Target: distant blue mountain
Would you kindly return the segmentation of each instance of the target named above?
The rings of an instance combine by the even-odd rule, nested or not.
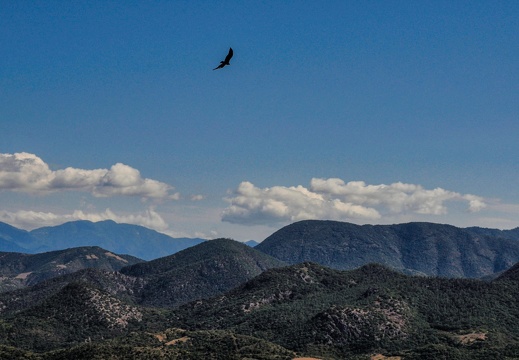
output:
[[[97,246],[119,254],[128,254],[146,260],[150,260],[169,255],[198,244],[206,240],[198,238],[175,238],[138,225],[121,224],[108,220],[99,222],[81,221],[75,221],[56,226],[39,228],[28,232],[0,222],[0,251],[35,253],[65,249],[74,247]]]
[[[247,245],[251,247],[254,247],[260,243],[254,240],[250,240],[245,242],[243,242]]]
[[[30,245],[33,239],[29,232],[24,230],[19,229],[8,224],[0,222],[0,251],[9,252],[25,252]]]
[[[15,252],[22,253],[27,252],[27,249],[21,247],[17,245],[17,244],[10,241],[5,240],[4,238],[0,237],[0,251],[5,252]]]

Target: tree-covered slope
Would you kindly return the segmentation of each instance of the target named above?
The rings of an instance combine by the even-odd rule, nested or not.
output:
[[[228,239],[217,239],[205,242],[172,255],[144,263],[137,264],[121,269],[122,274],[143,278],[147,282],[142,292],[140,303],[144,305],[163,307],[174,307],[187,302],[220,294],[233,288],[251,279],[267,269],[287,265],[281,261],[254,249],[242,243]]]
[[[4,317],[0,329],[0,340],[2,344],[29,350],[46,351],[60,347],[76,345],[88,341],[96,341],[128,333],[129,331],[149,322],[155,316],[152,311],[125,302],[97,288],[85,283],[70,283],[54,294],[35,305],[14,314]]]
[[[119,255],[98,247],[80,247],[78,248],[71,248],[64,250],[54,251],[37,254],[9,253],[0,253],[0,292],[32,285],[44,280],[58,276],[75,272],[82,269],[89,268],[93,268],[111,271],[116,271],[126,266],[142,262],[143,260],[127,255]]]
[[[332,270],[313,263],[305,263],[285,268],[271,269],[223,296],[188,304],[174,310],[171,325],[194,329],[223,329],[268,340],[295,351],[338,359],[357,354],[383,353],[401,355],[406,359],[419,354],[430,356],[440,348],[446,355],[459,353],[462,359],[481,358],[485,354],[519,354],[519,319],[518,286],[509,282],[485,282],[477,280],[412,277],[400,274],[378,265],[367,265],[357,270],[349,271]]]
[[[475,234],[482,235],[490,236],[500,238],[506,238],[514,240],[519,240],[519,227],[513,229],[507,230],[494,229],[490,228],[474,227],[467,227],[466,230]]]
[[[0,345],[0,359],[17,360],[110,360],[144,359],[155,360],[159,359],[168,360],[197,360],[201,359],[242,360],[248,359],[261,360],[291,360],[295,358],[295,353],[278,345],[256,338],[219,330],[215,331],[188,331],[180,329],[168,329],[155,333],[143,331],[132,332],[126,336],[98,342],[89,342],[68,348],[40,353]]]
[[[66,286],[73,283],[82,283],[96,288],[126,302],[136,304],[140,293],[145,283],[144,279],[128,276],[117,272],[88,268],[40,282],[32,286],[23,288],[8,292],[0,293],[0,316],[8,316],[38,305],[44,301],[60,292]]]
[[[502,271],[519,261],[519,241],[501,237],[495,237],[447,225],[428,223],[413,223],[394,225],[361,225],[332,221],[316,221],[310,220],[295,223],[280,229],[254,248],[291,264],[311,261],[336,269],[353,269],[368,263],[379,263],[407,273],[447,277],[459,277],[478,278]]]
[[[510,278],[487,282],[481,280],[411,277],[373,263],[351,271],[334,270],[314,263],[304,263],[297,265],[270,269],[224,294],[208,299],[201,299],[170,310],[145,307],[136,304],[141,298],[138,292],[152,279],[93,269],[86,269],[42,282],[30,288],[0,295],[0,354],[49,359],[78,358],[150,358],[193,359],[202,358],[227,359],[289,359],[294,353],[324,359],[368,359],[375,353],[412,359],[435,358],[462,359],[513,359],[519,352],[519,288],[517,279]],[[174,274],[167,271],[171,266],[165,262],[147,270],[152,274]]]

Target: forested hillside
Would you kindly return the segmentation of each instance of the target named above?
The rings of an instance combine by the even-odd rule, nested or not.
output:
[[[507,269],[519,261],[519,238],[512,238],[516,232],[509,232],[507,237],[501,236],[499,231],[488,231],[481,233],[448,225],[428,223],[413,223],[393,225],[358,225],[342,222],[309,220],[294,223],[279,230],[267,238],[255,248],[288,263],[293,264],[309,261],[337,269],[353,269],[368,263],[378,263],[409,274],[449,277],[457,277],[477,278],[494,274]]]

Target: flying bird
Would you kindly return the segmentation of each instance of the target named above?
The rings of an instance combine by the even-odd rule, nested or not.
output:
[[[229,62],[233,55],[233,50],[234,49],[230,48],[228,53],[224,60],[225,61],[220,61],[220,65],[213,69],[213,70],[220,69],[227,65],[230,65],[230,62]]]

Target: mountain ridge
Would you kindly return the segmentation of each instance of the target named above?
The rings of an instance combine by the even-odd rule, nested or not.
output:
[[[290,264],[312,261],[332,268],[345,270],[356,268],[368,263],[379,263],[409,274],[433,276],[478,278],[500,272],[510,267],[519,261],[519,239],[514,239],[477,234],[474,230],[468,230],[449,225],[421,222],[390,225],[359,225],[343,222],[319,220],[304,220],[284,227],[268,237],[255,248]]]
[[[160,358],[166,354],[172,358],[207,358],[208,346],[215,358],[294,359],[295,354],[323,359],[365,359],[376,353],[408,359],[429,358],[475,359],[504,358],[519,353],[519,315],[517,265],[508,270],[509,276],[489,282],[471,279],[456,279],[410,276],[379,264],[368,264],[354,270],[336,270],[311,262],[281,267],[272,267],[228,290],[219,289],[215,296],[207,292],[173,308],[170,303],[146,303],[141,295],[151,283],[157,294],[166,291],[166,298],[177,298],[172,290],[189,291],[184,280],[195,285],[211,286],[238,270],[227,258],[242,260],[249,256],[271,259],[266,255],[239,242],[228,239],[218,239],[200,244],[160,260],[136,264],[122,269],[123,273],[97,269],[86,269],[43,281],[27,288],[0,294],[0,352],[37,351],[45,360],[62,353],[60,359],[77,358],[91,358],[100,351],[103,358],[120,359],[147,354],[153,358]],[[210,278],[206,282],[198,284],[193,274]],[[182,272],[192,274],[185,279],[177,278]],[[239,350],[243,357],[230,357]],[[212,276],[210,270],[214,270],[219,276]]]
[[[95,268],[110,271],[116,271],[126,266],[145,261],[129,255],[118,255],[97,246],[70,248],[63,250],[52,251],[36,254],[30,254],[6,252],[0,252],[0,292],[6,291],[33,285],[39,282],[58,276],[75,272],[87,268]]]
[[[86,220],[78,220],[64,223],[60,225],[42,227],[29,231],[22,230],[5,223],[0,222],[0,251],[31,253],[38,253],[75,247],[92,246],[97,246],[119,254],[128,254],[146,260],[150,260],[169,255],[206,240],[198,238],[174,238],[167,235],[142,226],[115,222],[111,220],[93,222]]]
[[[22,252],[26,251],[26,246],[32,242],[33,240],[29,232],[25,230],[19,229],[6,223],[0,222],[0,251],[11,252]]]

